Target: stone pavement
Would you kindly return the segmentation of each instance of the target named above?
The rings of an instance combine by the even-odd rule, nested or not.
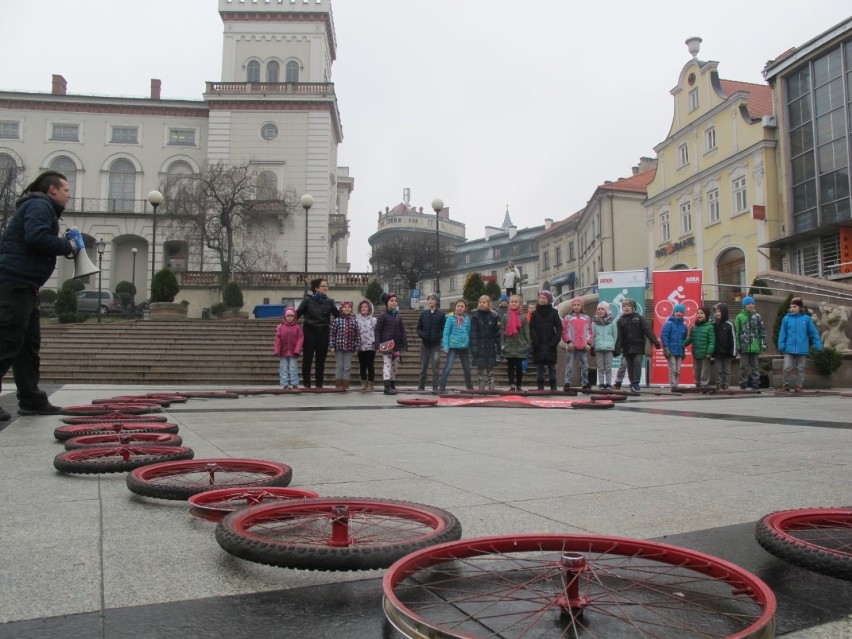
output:
[[[753,539],[754,522],[768,512],[790,508],[849,505],[852,468],[851,398],[835,396],[776,397],[770,394],[730,397],[643,395],[604,411],[504,408],[405,408],[381,394],[257,395],[233,399],[193,399],[165,410],[197,457],[249,457],[284,462],[293,468],[292,486],[312,489],[324,496],[368,496],[414,501],[449,509],[463,523],[464,537],[533,532],[578,532],[662,540],[730,559],[764,578],[779,598],[778,634],[801,639],[851,639],[852,584],[791,566],[764,552]],[[0,540],[0,638],[251,637],[399,637],[382,615],[380,572],[320,573],[270,567],[239,560],[222,551],[214,539],[212,524],[189,517],[185,502],[164,502],[131,494],[122,475],[62,475],[54,470],[51,459],[64,448],[52,438],[60,417],[19,417],[0,424]],[[69,385],[49,390],[53,404],[77,405],[120,394],[194,389],[130,386]],[[14,414],[14,391],[6,388],[0,404]]]

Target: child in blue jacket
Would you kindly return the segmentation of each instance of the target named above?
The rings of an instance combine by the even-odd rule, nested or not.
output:
[[[778,351],[784,355],[783,376],[783,386],[778,393],[788,393],[792,391],[801,394],[804,381],[804,370],[806,358],[812,348],[818,351],[822,351],[822,343],[815,325],[811,317],[803,311],[803,302],[801,297],[795,297],[791,300],[789,311],[782,321],[778,342]],[[795,385],[791,390],[791,379],[794,365],[796,369]]]
[[[457,357],[461,360],[464,376],[466,389],[473,390],[471,375],[469,354],[471,329],[471,320],[467,312],[467,303],[463,300],[459,300],[455,307],[455,314],[447,317],[444,326],[442,345],[442,350],[447,353],[445,365],[440,377],[439,392],[445,392],[448,377]]]
[[[673,309],[673,313],[667,320],[662,329],[660,339],[664,349],[664,355],[667,360],[669,372],[669,379],[671,390],[677,390],[681,372],[681,366],[685,353],[685,341],[687,337],[687,326],[684,320],[685,308],[684,304],[676,304]]]

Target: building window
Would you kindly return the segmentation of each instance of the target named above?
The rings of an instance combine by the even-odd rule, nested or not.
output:
[[[7,215],[11,215],[14,211],[14,203],[18,196],[20,171],[16,161],[9,153],[0,153],[0,213]]]
[[[280,66],[277,61],[271,61],[267,63],[266,70],[266,82],[271,83],[279,83],[279,78]]]
[[[19,122],[15,121],[0,121],[0,138],[5,139],[19,139]]]
[[[57,171],[65,175],[69,186],[69,190],[72,198],[75,196],[76,188],[77,167],[73,160],[66,156],[59,156],[52,161],[49,168],[52,170]],[[72,209],[70,201],[67,208]]]
[[[118,159],[111,164],[109,171],[109,205],[111,211],[133,211],[136,182],[136,171],[134,166],[128,159]]]
[[[451,291],[455,291],[456,289],[456,280],[455,276],[451,276],[449,279],[449,290]]]
[[[665,243],[669,242],[671,237],[670,226],[670,216],[668,211],[664,211],[660,213],[660,242]]]
[[[111,130],[111,136],[110,143],[138,144],[138,127],[113,126]]]
[[[569,261],[572,261],[576,259],[575,250],[575,244],[573,240],[569,241],[568,248],[568,257]]]
[[[272,171],[263,171],[258,174],[256,189],[258,200],[269,200],[277,198],[277,186],[278,182],[277,177]]]
[[[688,144],[684,143],[678,146],[678,168],[683,167],[689,163],[689,159]]]
[[[719,191],[718,187],[707,191],[708,222],[708,225],[718,223],[720,220],[720,212]]]
[[[556,246],[555,249],[555,262],[557,267],[561,266],[562,264],[562,247],[560,246]]]
[[[513,256],[516,256],[520,254],[520,246],[517,244],[513,244],[512,247],[512,251],[511,251]]]
[[[271,141],[277,138],[278,134],[278,128],[275,124],[271,123],[267,123],[262,126],[261,131],[261,136],[264,140]]]
[[[716,130],[714,125],[704,131],[704,140],[705,152],[709,152],[716,149]]]
[[[545,250],[543,253],[544,263],[544,270],[546,271],[550,269],[550,254],[549,250]]]
[[[502,247],[495,247],[493,250],[493,257],[494,259],[498,259],[502,257],[503,256]]]
[[[467,265],[471,263],[471,255],[469,254],[465,254],[464,259],[464,263]]]
[[[733,193],[734,214],[738,214],[746,212],[748,207],[747,189],[745,176],[734,179],[732,183]]]
[[[699,108],[699,101],[698,90],[697,88],[690,91],[688,95],[689,105],[689,113]]]
[[[286,82],[291,83],[295,83],[299,82],[299,76],[300,66],[298,62],[294,61],[289,61],[286,66],[286,71],[285,69],[286,77]]]
[[[166,178],[165,193],[166,199],[173,203],[179,202],[184,199],[192,191],[192,180],[193,170],[189,163],[182,161],[175,161],[168,166]]]
[[[195,146],[195,129],[179,129],[171,128],[169,131],[169,138],[168,145],[191,146]]]
[[[691,202],[687,201],[680,204],[680,217],[681,235],[687,235],[692,233],[691,204]]]
[[[64,141],[79,141],[79,124],[53,124],[52,131],[51,140]]]
[[[246,69],[246,81],[250,83],[260,83],[260,62],[256,60],[252,60],[248,62]]]

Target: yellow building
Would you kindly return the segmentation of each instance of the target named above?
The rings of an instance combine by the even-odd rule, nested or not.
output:
[[[656,176],[648,186],[647,210],[649,264],[656,270],[690,268],[703,270],[704,299],[737,300],[758,272],[770,268],[768,254],[758,247],[780,236],[780,221],[775,154],[776,142],[771,90],[769,86],[719,79],[718,62],[698,60],[701,38],[690,38],[687,42],[692,58],[683,68],[672,94],[674,98],[673,122],[666,139],[655,147],[658,159]]]

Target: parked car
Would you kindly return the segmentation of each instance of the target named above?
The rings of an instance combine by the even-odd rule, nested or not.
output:
[[[105,315],[108,313],[123,313],[125,310],[117,293],[109,291],[100,291],[100,302],[98,299],[98,291],[93,291],[85,290],[77,293],[77,310],[80,312],[90,312]]]

